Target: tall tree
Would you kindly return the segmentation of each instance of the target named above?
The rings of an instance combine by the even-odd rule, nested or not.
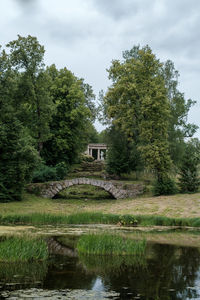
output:
[[[138,152],[133,141],[128,140],[126,134],[118,129],[114,126],[112,126],[106,134],[106,138],[108,147],[108,151],[106,155],[106,169],[109,174],[113,174],[119,176],[123,173],[128,173],[132,170],[133,170],[137,171],[140,159],[139,153]],[[141,167],[141,163],[140,161],[140,165]]]
[[[179,175],[179,184],[181,192],[197,192],[199,188],[200,184],[199,172],[198,168],[200,163],[200,144],[199,140],[195,138],[186,143],[185,148],[184,154],[180,168]]]
[[[27,132],[16,118],[12,116],[10,119],[9,116],[5,122],[0,122],[0,202],[6,202],[10,201],[21,200],[23,191],[26,183],[30,180],[34,169],[39,161],[38,153],[33,146],[29,135],[27,135]]]
[[[151,168],[156,172],[158,179],[167,174],[170,168],[171,162],[169,154],[168,135],[168,120],[170,111],[164,81],[160,73],[160,69],[162,65],[147,45],[145,48],[134,47],[130,52],[126,51],[123,56],[123,61],[114,60],[111,67],[108,71],[109,77],[113,82],[104,99],[107,114],[110,119],[112,119],[112,123],[126,133],[128,140],[133,140],[141,153],[147,167]]]
[[[18,88],[15,94],[15,108],[18,113],[18,118],[24,126],[26,126],[36,141],[39,154],[41,151],[43,146],[43,142],[49,138],[50,134],[49,125],[54,107],[49,91],[49,78],[44,68],[44,47],[40,45],[36,38],[31,36],[25,37],[18,35],[18,39],[6,44],[10,51],[10,62],[17,75],[17,82]]]
[[[23,190],[26,183],[30,178],[35,167],[39,160],[37,153],[32,144],[32,141],[26,130],[16,116],[17,116],[15,106],[15,94],[17,89],[16,78],[16,72],[12,70],[9,58],[5,51],[1,51],[0,54],[0,202],[4,201],[21,200]]]
[[[53,65],[47,69],[49,75],[52,79],[52,83],[50,91],[51,92],[51,96],[56,107],[56,111],[51,122],[51,139],[44,144],[43,156],[48,164],[54,165],[63,161],[70,165],[75,162],[80,152],[84,151],[87,141],[85,138],[85,132],[87,131],[88,123],[91,120],[92,114],[87,104],[86,98],[82,84],[82,80],[77,79],[70,71],[65,68],[60,70],[56,69],[55,65]]]
[[[168,134],[169,146],[170,151],[170,155],[174,164],[180,166],[184,154],[185,144],[184,138],[188,137],[192,137],[198,128],[195,124],[191,124],[187,122],[188,113],[190,109],[196,102],[190,99],[186,100],[184,94],[180,92],[178,88],[179,80],[179,73],[175,68],[173,62],[168,59],[163,65],[161,69],[161,73],[164,79],[167,92],[167,97],[170,104],[170,114]]]

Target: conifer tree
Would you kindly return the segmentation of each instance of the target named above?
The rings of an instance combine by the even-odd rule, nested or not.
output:
[[[181,192],[197,192],[199,188],[200,184],[200,179],[199,175],[198,168],[200,161],[200,143],[197,139],[193,139],[191,142],[187,143],[185,147],[185,151],[180,169],[179,176],[180,174],[179,180],[179,184]]]

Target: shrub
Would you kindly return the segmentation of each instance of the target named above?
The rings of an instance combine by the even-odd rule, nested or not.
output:
[[[55,167],[49,166],[42,164],[37,168],[33,174],[32,181],[34,183],[51,181],[62,180],[67,175],[68,169],[65,163],[62,162],[58,164]]]
[[[89,155],[82,155],[81,158],[82,162],[93,162],[95,159],[93,156]]]
[[[166,175],[159,178],[157,179],[154,185],[153,190],[155,196],[164,195],[168,195],[177,193],[177,188],[174,180],[169,177]]]
[[[69,168],[66,164],[67,163],[62,162],[58,163],[55,167],[56,171],[56,180],[61,180],[65,178],[68,172]]]
[[[198,165],[200,161],[199,150],[200,146],[198,142],[197,146],[194,142],[196,141],[192,141],[186,145],[185,152],[179,174],[180,175],[179,179],[179,183],[180,191],[183,192],[197,192],[199,188],[200,182],[200,180],[198,174]]]

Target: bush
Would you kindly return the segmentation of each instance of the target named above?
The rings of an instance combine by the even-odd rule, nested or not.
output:
[[[176,186],[175,181],[166,175],[159,178],[157,179],[154,185],[153,190],[155,196],[164,195],[168,195],[177,193],[177,191],[178,191]]]
[[[199,151],[200,145],[198,141],[197,143],[194,139],[186,145],[185,152],[180,169],[179,175],[180,175],[179,179],[179,183],[180,191],[184,193],[185,192],[197,192],[199,188],[200,184],[200,180],[198,172],[198,167],[200,160],[200,156]]]
[[[58,163],[55,167],[56,171],[56,180],[61,180],[65,178],[69,170],[69,166],[65,165],[67,164],[63,162]]]
[[[21,200],[22,196],[26,183],[30,182],[33,172],[38,163],[40,159],[37,152],[34,148],[32,139],[28,136],[26,131],[18,120],[14,118],[8,118],[5,123],[0,122],[0,202],[18,201]]]
[[[90,155],[84,155],[81,157],[83,163],[84,162],[92,162],[96,159],[92,156]]]
[[[33,174],[32,181],[32,182],[36,183],[41,182],[53,181],[60,180],[64,179],[67,174],[68,170],[68,168],[64,162],[58,163],[55,167],[49,166],[42,164],[37,168]]]

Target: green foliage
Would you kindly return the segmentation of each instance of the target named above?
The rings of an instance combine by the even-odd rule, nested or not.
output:
[[[129,215],[124,215],[120,216],[120,224],[122,225],[126,225],[137,226],[138,222],[137,218],[133,216]]]
[[[44,69],[44,47],[40,45],[36,38],[31,36],[25,37],[18,35],[18,39],[11,42],[7,45],[10,51],[10,60],[12,68],[15,72],[16,76],[17,87],[14,95],[15,101],[15,108],[17,112],[17,116],[24,126],[29,129],[30,134],[35,139],[39,153],[42,150],[43,144],[50,136],[50,130],[49,125],[53,111],[55,107],[50,96],[49,89],[50,79],[47,73]]]
[[[107,133],[108,147],[108,151],[106,157],[106,171],[110,174],[114,174],[119,176],[123,173],[128,173],[133,170],[137,170],[139,167],[139,162],[141,168],[142,163],[138,152],[133,141],[129,141],[124,133],[119,130],[121,129],[117,129],[113,125]]]
[[[163,176],[158,178],[157,179],[154,185],[154,194],[155,196],[164,195],[169,195],[177,193],[178,189],[177,188],[174,180],[168,176],[166,175]]]
[[[72,73],[65,68],[59,71],[53,66],[46,69],[44,62],[44,47],[40,45],[36,37],[29,36],[25,37],[18,35],[17,39],[7,44],[8,53],[0,48],[0,157],[0,201],[5,201],[20,200],[25,183],[29,181],[35,168],[39,163],[39,159],[38,154],[43,157],[49,166],[54,166],[55,168],[41,167],[35,173],[34,178],[38,176],[43,180],[62,179],[65,175],[66,169],[63,162],[67,165],[72,164],[85,149],[87,142],[96,138],[97,134],[91,123],[94,119],[96,114],[96,109],[93,102],[94,98],[92,88],[81,79],[76,78]]]
[[[76,199],[78,202],[80,199],[89,200],[100,201],[104,199],[105,200],[113,199],[112,195],[106,191],[102,188],[90,185],[75,185],[63,190],[55,196],[56,199],[60,198],[63,202],[67,200],[72,201],[70,200]]]
[[[109,78],[113,81],[105,96],[101,92],[100,96],[101,104],[101,109],[108,124],[111,124],[124,133],[128,141],[133,141],[135,148],[143,159],[143,163],[140,159],[139,165],[143,168],[143,164],[154,172],[158,180],[158,184],[162,185],[160,178],[163,177],[167,178],[169,172],[172,167],[172,162],[179,166],[184,152],[184,138],[193,135],[197,129],[196,125],[187,123],[187,117],[190,107],[196,103],[190,99],[186,101],[183,94],[178,91],[178,73],[175,69],[173,64],[170,60],[163,64],[155,56],[149,46],[142,47],[136,46],[129,51],[123,52],[123,61],[113,60],[109,71]],[[113,159],[110,164],[115,168]]]
[[[137,149],[141,154],[146,166],[156,171],[156,175],[162,174],[170,169],[171,163],[169,154],[168,139],[168,122],[170,110],[167,98],[164,80],[160,73],[160,70],[162,65],[148,46],[142,48],[136,47],[124,53],[124,62],[114,60],[109,70],[109,78],[113,80],[113,85],[109,88],[104,100],[104,105],[107,116],[111,119],[113,124],[119,128],[126,134],[128,141],[133,141]]]
[[[81,161],[84,162],[93,162],[95,160],[93,156],[89,155],[82,155],[81,157]]]
[[[35,170],[32,177],[32,182],[39,183],[51,181],[61,180],[65,178],[67,174],[68,170],[68,168],[65,163],[62,162],[53,167],[42,164],[37,168]]]
[[[48,257],[48,250],[46,242],[44,240],[36,238],[20,237],[9,237],[2,241],[1,240],[0,247],[0,261],[9,262],[25,261],[40,260],[46,260]]]
[[[144,255],[145,250],[146,246],[146,242],[145,240],[141,241],[135,241],[130,239],[124,238],[118,235],[114,235],[106,233],[101,233],[103,234],[92,234],[82,235],[79,240],[77,244],[77,249],[79,254],[83,254],[92,255],[90,254],[105,255]]]
[[[103,143],[107,144],[109,140],[108,133],[108,129],[104,129],[106,130],[102,130],[98,135],[98,141],[99,143]]]
[[[53,101],[56,106],[56,111],[50,124],[51,132],[51,138],[44,144],[44,148],[42,152],[42,156],[48,165],[54,165],[60,162],[64,162],[71,165],[72,163],[76,162],[80,153],[84,151],[87,143],[87,131],[92,115],[90,110],[87,105],[86,97],[82,86],[82,82],[78,79],[68,70],[66,68],[59,70],[53,65],[47,69],[48,73],[52,80],[52,84],[50,90]]]
[[[173,62],[168,59],[163,65],[161,69],[161,73],[163,77],[165,82],[165,86],[167,90],[167,97],[170,104],[170,114],[169,123],[168,136],[170,155],[172,160],[175,165],[180,166],[184,153],[184,137],[192,137],[196,131],[198,127],[193,124],[187,123],[187,118],[190,108],[197,102],[190,99],[186,100],[183,93],[178,90],[179,79],[179,73],[175,68]]]
[[[99,142],[99,138],[98,133],[93,124],[89,122],[85,132],[87,143],[97,143]]]
[[[186,144],[185,148],[185,152],[183,158],[182,163],[180,167],[179,178],[179,185],[181,192],[197,192],[199,188],[200,184],[199,172],[198,171],[198,166],[200,162],[200,143],[198,139],[194,139],[192,140]]]
[[[34,169],[39,161],[38,153],[37,152],[32,145],[32,141],[18,120],[12,118],[3,123],[0,120],[0,188],[0,202],[6,202],[10,201],[21,200],[22,195],[25,185],[30,179],[32,175]]]

